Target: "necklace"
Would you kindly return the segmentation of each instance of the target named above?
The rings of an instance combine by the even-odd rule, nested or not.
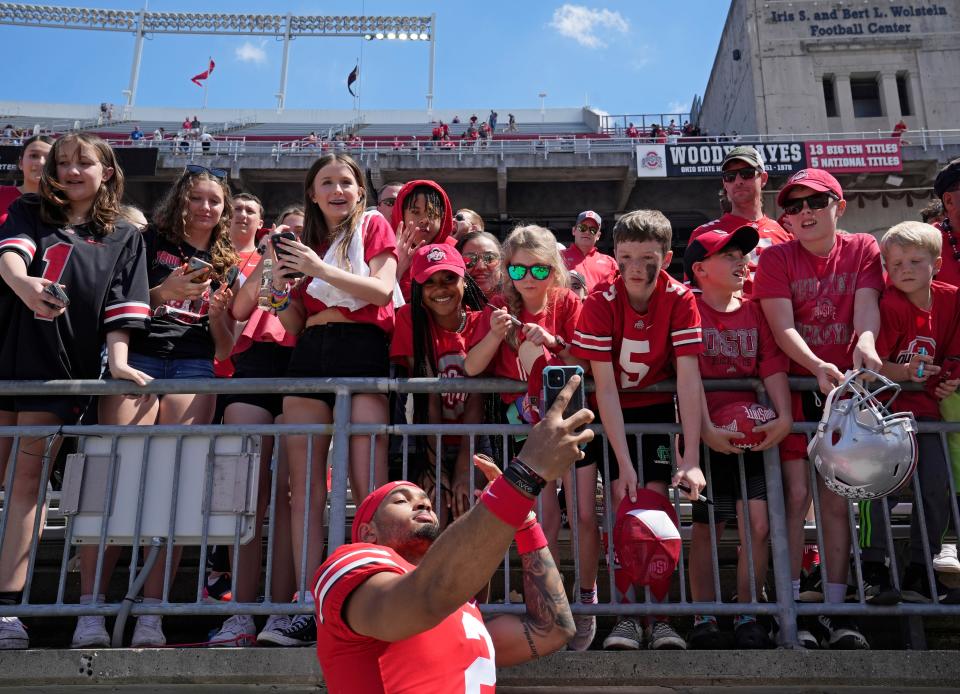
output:
[[[949,219],[945,217],[941,223],[941,229],[946,232],[947,238],[951,246],[955,260],[960,261],[960,248],[958,248],[958,242]]]
[[[459,325],[455,331],[457,333],[462,333],[466,326],[467,320],[467,312],[461,306],[461,312],[460,321]]]

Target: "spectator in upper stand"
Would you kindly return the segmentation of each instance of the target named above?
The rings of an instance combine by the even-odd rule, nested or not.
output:
[[[478,118],[476,114],[473,114],[470,118],[470,125],[476,127],[478,123]]]
[[[15,139],[17,131],[12,124],[6,124],[3,129],[3,136],[6,141],[10,142]]]
[[[156,128],[153,134],[153,140],[156,142],[160,142],[164,139],[165,135],[165,131],[163,126]]]
[[[191,130],[192,126],[189,116],[186,116],[181,126],[181,127],[185,132],[189,132]]]
[[[436,124],[432,129],[431,134],[431,141],[437,141],[441,140],[442,136],[442,128],[440,124]]]
[[[411,281],[409,269],[412,258],[418,248],[423,245],[435,243],[448,243],[455,246],[455,240],[450,237],[454,227],[451,205],[447,194],[439,184],[431,180],[414,180],[405,184],[398,193],[392,213],[391,226],[396,230],[397,266],[397,278],[404,300],[409,301]]]
[[[315,131],[311,131],[305,138],[305,144],[307,147],[311,147],[315,148],[317,145],[318,138]]]
[[[190,126],[194,133],[199,133],[201,128],[201,124],[196,114],[191,121]]]
[[[668,134],[676,134],[678,131],[678,127],[676,124],[674,119],[670,119],[667,129]]]
[[[633,122],[630,122],[626,130],[626,137],[631,138],[636,138],[640,137],[639,129],[635,126]]]
[[[441,120],[440,123],[442,140],[446,140],[450,137],[449,125]]]
[[[602,221],[600,215],[590,209],[579,214],[576,222],[572,229],[574,243],[561,252],[564,261],[568,270],[575,270],[585,278],[587,294],[591,293],[597,285],[612,283],[617,275],[618,269],[616,260],[610,256],[599,252],[596,247],[600,237]]]
[[[908,127],[906,123],[901,119],[895,125],[891,134],[891,138],[901,139],[901,144],[910,144],[901,138],[903,133],[907,131]]]
[[[377,193],[377,204],[376,208],[388,221],[392,219],[394,206],[396,202],[398,193],[404,185],[402,182],[392,181],[381,186]]]
[[[208,132],[204,131],[200,137],[202,148],[203,153],[206,154],[210,152],[211,144],[215,138]]]
[[[488,124],[485,122],[481,122],[477,130],[479,139],[483,141],[483,145],[486,146],[488,142],[488,138],[490,134],[490,130]]]
[[[459,124],[460,122],[459,116],[457,115],[455,115],[452,120],[452,124]]]
[[[752,289],[752,279],[761,254],[764,248],[774,244],[790,241],[793,237],[775,221],[764,214],[762,203],[762,190],[769,179],[760,153],[752,146],[741,146],[730,149],[721,165],[721,175],[723,190],[732,207],[731,212],[726,213],[719,218],[694,229],[690,236],[689,241],[708,231],[718,230],[730,233],[747,224],[757,227],[760,239],[756,247],[749,255],[748,265],[749,275],[743,289],[744,295],[749,296]]]
[[[472,277],[488,299],[501,293],[501,247],[498,239],[492,234],[485,231],[471,231],[462,236],[458,242],[457,249],[463,256],[468,274]]]
[[[138,123],[134,128],[130,135],[130,139],[134,142],[138,142],[145,136]]]
[[[491,133],[495,133],[497,124],[498,115],[492,108],[488,117],[488,123]]]
[[[472,231],[484,231],[484,226],[482,218],[474,211],[467,208],[462,208],[455,213],[454,218],[455,226],[451,234],[454,239],[459,240],[466,234]]]
[[[506,131],[509,132],[518,132],[518,128],[514,114],[510,113],[508,116],[508,123]]]
[[[960,158],[956,158],[941,169],[934,182],[934,191],[942,203],[944,218],[937,225],[943,235],[942,265],[936,276],[936,280],[960,287]]]
[[[939,199],[935,199],[920,211],[921,220],[925,223],[936,225],[944,219],[944,211],[943,204]]]
[[[649,133],[649,137],[651,141],[656,142],[660,136],[662,132],[662,127],[658,123],[654,123],[650,125]]]
[[[687,137],[693,135],[693,127],[689,121],[685,121],[682,127],[681,132],[683,136]]]

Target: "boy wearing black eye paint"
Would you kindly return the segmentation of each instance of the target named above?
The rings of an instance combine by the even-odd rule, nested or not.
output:
[[[706,484],[699,466],[701,403],[701,383],[697,356],[702,352],[700,317],[692,291],[664,272],[671,259],[672,227],[666,217],[657,210],[637,210],[622,217],[613,228],[614,254],[621,273],[607,290],[594,292],[585,301],[571,347],[571,356],[589,361],[596,384],[595,402],[608,440],[614,506],[626,496],[635,502],[638,484],[636,446],[627,440],[624,423],[676,423],[671,393],[642,393],[637,391],[674,376],[677,381],[677,396],[683,436],[683,452],[676,452],[676,473],[672,473],[672,436],[668,434],[645,434],[641,441],[642,485],[666,496],[668,486],[687,485],[694,500]],[[684,649],[687,645],[664,618],[657,618],[648,626],[647,645],[654,649]],[[622,620],[603,644],[605,648],[639,648],[641,640],[638,624],[632,619]],[[603,445],[598,437],[589,448],[582,464],[598,464],[604,460]]]

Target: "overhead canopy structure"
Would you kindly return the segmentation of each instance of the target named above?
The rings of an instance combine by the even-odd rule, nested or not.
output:
[[[428,77],[427,110],[432,111],[435,50],[435,16],[340,16],[257,14],[235,14],[137,11],[0,3],[0,24],[28,27],[55,28],[135,33],[136,40],[129,86],[125,92],[128,107],[134,105],[145,34],[174,34],[272,36],[284,40],[280,85],[277,95],[279,112],[283,110],[286,92],[290,40],[301,37],[361,37],[368,40],[430,41],[430,55]]]

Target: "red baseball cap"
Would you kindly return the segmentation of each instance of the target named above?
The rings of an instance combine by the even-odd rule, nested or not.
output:
[[[778,193],[776,202],[781,207],[785,204],[788,193],[797,187],[806,187],[817,192],[829,192],[837,196],[840,200],[844,199],[842,187],[834,176],[822,169],[810,168],[798,171],[789,178],[784,186]]]
[[[744,225],[729,234],[720,230],[711,230],[697,236],[688,245],[684,255],[684,271],[687,277],[693,279],[693,264],[704,260],[732,245],[740,249],[745,256],[756,247],[759,241],[759,234],[757,228],[752,225]]]
[[[584,220],[589,219],[593,220],[597,224],[598,230],[602,225],[602,221],[600,215],[595,212],[591,210],[587,210],[580,213],[576,220],[576,224],[581,224]]]
[[[642,585],[649,586],[654,597],[660,601],[668,594],[671,579],[679,560],[681,545],[678,520],[675,510],[666,497],[647,489],[636,489],[637,501],[632,503],[626,495],[618,507],[613,532],[614,547],[620,567],[617,583],[622,589],[631,585]]]
[[[439,271],[451,271],[462,278],[466,273],[466,267],[462,255],[452,246],[445,243],[425,245],[416,251],[411,264],[411,275],[416,282],[423,284],[433,274]]]
[[[397,488],[401,486],[409,486],[416,489],[420,489],[417,485],[411,482],[401,480],[389,482],[377,488],[366,497],[357,509],[354,518],[351,531],[351,543],[361,542],[359,535],[361,525],[369,523],[384,500]]]

